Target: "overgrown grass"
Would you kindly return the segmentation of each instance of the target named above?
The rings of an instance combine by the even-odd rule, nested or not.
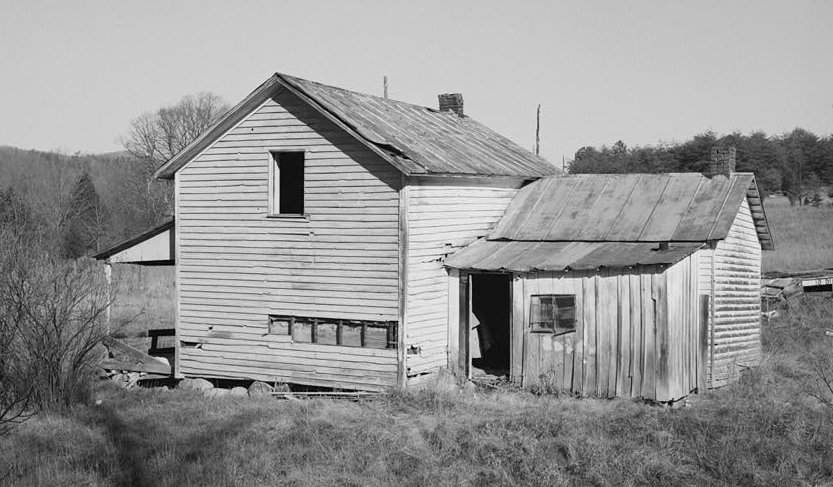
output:
[[[150,329],[175,328],[176,305],[175,270],[174,266],[140,266],[116,263],[113,267],[113,277],[115,296],[112,306],[111,331],[142,331]],[[148,348],[150,340],[145,338],[132,338],[124,341],[140,349]],[[159,347],[174,346],[174,337],[163,337],[159,339]]]
[[[763,251],[763,272],[780,271],[784,272],[828,268],[833,267],[833,207],[828,205],[816,208],[811,206],[791,206],[785,197],[769,197],[764,200],[766,214],[775,243],[776,251]]]
[[[37,417],[0,442],[0,484],[47,485],[671,485],[815,485],[833,482],[833,412],[805,393],[813,382],[800,360],[809,343],[831,345],[822,330],[833,325],[833,299],[807,296],[801,305],[788,310],[767,329],[765,363],[744,375],[739,383],[696,397],[687,407],[672,409],[647,405],[637,401],[560,398],[520,392],[461,390],[446,384],[415,392],[395,393],[357,403],[322,400],[286,401],[226,398],[208,399],[189,392],[158,390],[124,391],[104,384],[98,392],[101,405],[80,406],[67,415]]]

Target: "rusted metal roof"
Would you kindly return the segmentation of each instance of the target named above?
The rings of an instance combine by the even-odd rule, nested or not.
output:
[[[730,177],[720,176],[709,178],[697,173],[665,174],[565,175],[543,178],[521,189],[494,230],[488,236],[488,240],[587,242],[704,242],[725,238],[744,198],[748,200],[762,248],[772,249],[773,245],[753,173],[733,173]]]
[[[595,270],[601,268],[621,268],[654,265],[669,265],[678,262],[702,247],[703,243],[676,243],[661,251],[658,243],[586,242],[555,242],[505,241],[480,239],[446,259],[445,265],[452,268],[520,272],[580,270]]]
[[[407,175],[441,175],[536,178],[561,172],[556,166],[524,149],[510,140],[468,117],[461,117],[453,113],[355,92],[282,74],[276,73],[190,145],[157,170],[156,177],[170,179],[178,170],[251,112],[257,106],[281,88],[289,90],[343,128]]]

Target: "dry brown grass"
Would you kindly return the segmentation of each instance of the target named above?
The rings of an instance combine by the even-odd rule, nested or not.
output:
[[[808,296],[802,306],[786,312],[767,332],[765,364],[743,376],[740,383],[699,396],[688,407],[670,409],[628,400],[598,400],[534,395],[523,392],[459,390],[445,383],[417,392],[395,393],[360,402],[251,400],[247,398],[206,399],[191,392],[154,390],[125,391],[105,386],[97,393],[103,404],[79,407],[66,416],[41,416],[22,426],[12,437],[0,438],[0,484],[41,485],[157,485],[161,486],[306,485],[823,485],[833,482],[833,412],[805,393],[809,378],[799,361],[801,351],[833,324],[833,299]]]
[[[828,268],[833,268],[833,207],[828,205],[816,208],[811,206],[791,206],[785,197],[767,197],[764,204],[767,217],[775,243],[776,251],[763,251],[763,272],[780,271],[784,272]]]

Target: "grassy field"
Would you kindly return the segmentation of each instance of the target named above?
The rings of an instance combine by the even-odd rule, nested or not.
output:
[[[833,328],[833,298],[808,295],[764,328],[764,364],[746,373],[739,383],[693,397],[684,407],[673,409],[630,400],[598,400],[536,395],[529,392],[459,389],[444,381],[423,390],[388,394],[358,402],[322,400],[285,401],[228,397],[208,399],[193,392],[157,389],[124,391],[108,382],[99,383],[93,398],[64,415],[41,414],[0,440],[0,485],[179,486],[306,485],[833,485],[833,410],[812,397],[818,383],[809,366],[819,356],[833,359],[825,329]],[[793,208],[777,200],[766,200],[778,251],[764,253],[765,270],[795,270],[833,266],[833,209]],[[173,327],[174,289],[172,268],[115,267],[121,293],[113,309],[114,327],[132,329]]]
[[[808,351],[831,345],[822,330],[833,327],[833,299],[806,296],[801,306],[793,307],[768,327],[764,342],[768,352],[762,366],[746,374],[738,384],[695,397],[686,407],[671,409],[629,400],[597,400],[535,395],[526,392],[459,389],[443,383],[421,391],[394,393],[358,402],[319,400],[287,401],[226,397],[209,400],[192,392],[156,389],[124,391],[104,382],[95,395],[102,403],[79,406],[65,416],[42,415],[24,424],[12,436],[0,439],[0,485],[157,485],[162,486],[231,485],[818,485],[833,483],[833,412],[808,394],[815,382],[803,362]]]
[[[115,330],[133,330],[153,328],[175,328],[175,285],[174,274],[175,270],[173,266],[148,266],[122,265],[113,265],[113,280],[116,289],[115,298],[112,307],[112,323],[111,327]]]
[[[833,208],[829,205],[817,208],[809,206],[791,206],[785,197],[768,197],[764,202],[767,217],[775,243],[776,251],[763,251],[763,272],[810,270],[824,268],[833,268]]]

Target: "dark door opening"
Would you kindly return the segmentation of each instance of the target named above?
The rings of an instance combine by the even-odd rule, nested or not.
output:
[[[472,375],[485,374],[499,376],[508,375],[510,367],[511,276],[506,274],[472,274],[471,293],[470,339],[469,350],[471,357]]]

